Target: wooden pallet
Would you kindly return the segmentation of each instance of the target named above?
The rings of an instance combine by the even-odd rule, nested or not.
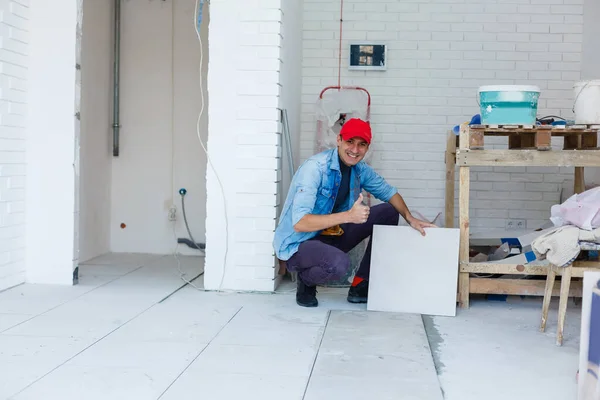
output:
[[[563,150],[586,149],[596,149],[598,146],[598,133],[600,126],[593,125],[552,126],[546,125],[470,125],[469,144],[471,150],[484,150],[484,137],[503,136],[508,136],[508,149],[536,149],[540,151],[547,151],[552,149],[551,140],[552,137],[564,137]]]

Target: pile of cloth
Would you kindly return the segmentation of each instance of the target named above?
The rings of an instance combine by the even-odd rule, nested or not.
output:
[[[556,228],[545,233],[534,240],[531,245],[537,259],[541,260],[546,259],[553,265],[560,267],[566,267],[572,264],[577,258],[582,250],[600,250],[600,186],[578,194],[573,195],[562,204],[553,206],[551,210],[551,220]]]

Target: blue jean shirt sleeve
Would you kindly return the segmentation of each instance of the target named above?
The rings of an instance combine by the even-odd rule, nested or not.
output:
[[[380,201],[387,202],[399,191],[394,187],[387,183],[384,178],[374,171],[372,167],[365,163],[363,166],[361,173],[361,186],[368,192]]]
[[[306,215],[312,213],[315,207],[318,189],[321,181],[321,174],[319,164],[313,160],[307,160],[297,172],[296,181],[296,193],[295,191],[292,207],[292,225],[294,226]]]

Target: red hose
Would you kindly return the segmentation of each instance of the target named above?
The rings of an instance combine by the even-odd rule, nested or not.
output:
[[[343,16],[344,0],[341,0],[340,13],[340,35],[339,50],[338,71],[338,87],[341,87],[341,71],[342,49],[342,42],[343,20]]]

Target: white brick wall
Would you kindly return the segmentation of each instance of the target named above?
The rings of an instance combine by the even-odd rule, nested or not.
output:
[[[28,22],[29,12],[27,0],[0,1],[0,290],[24,282],[25,278],[25,152],[27,102],[26,85],[28,58]]]
[[[281,86],[280,81],[282,37],[281,33],[282,9],[281,0],[211,0],[209,39],[211,48],[208,77],[209,107],[209,154],[226,193],[228,224],[227,266],[222,288],[234,290],[271,290],[275,289],[277,272],[272,246],[277,206],[280,200],[277,183],[281,178],[281,128],[279,111]],[[207,251],[205,285],[207,289],[219,289],[221,282],[225,252],[225,223],[223,211],[223,196],[214,172],[209,167],[207,175]],[[233,64],[231,54],[243,54],[244,58]],[[236,9],[236,13],[231,12],[232,7]],[[222,51],[212,49],[228,49]]]
[[[345,0],[341,84],[367,87],[372,96],[371,116],[374,132],[372,165],[391,183],[397,186],[411,208],[431,218],[444,210],[444,156],[446,132],[453,126],[467,120],[478,111],[476,100],[477,87],[487,84],[535,84],[543,90],[539,105],[539,115],[558,115],[572,117],[572,84],[580,79],[583,23],[583,0],[491,0],[475,2],[439,0],[374,1]],[[558,202],[561,191],[572,192],[571,169],[513,168],[509,169],[479,168],[472,171],[472,214],[472,227],[504,227],[506,218],[526,218],[531,229],[547,220],[550,206]],[[337,60],[339,41],[339,0],[304,0],[302,121],[301,160],[313,154],[316,126],[313,107],[321,88],[337,83]],[[357,40],[385,41],[388,46],[388,70],[384,72],[357,72],[347,70],[348,43]]]

